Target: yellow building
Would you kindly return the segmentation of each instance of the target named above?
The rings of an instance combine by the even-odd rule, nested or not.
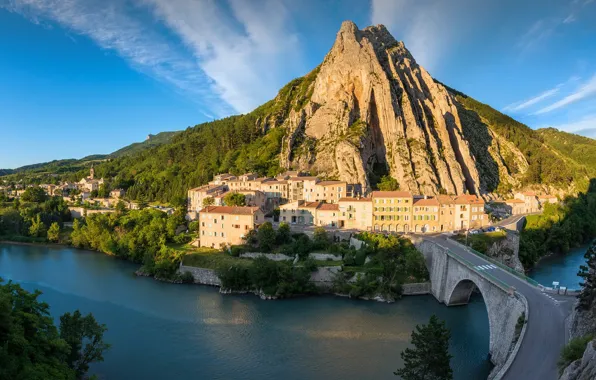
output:
[[[244,243],[244,238],[249,231],[254,229],[264,222],[264,213],[257,207],[240,207],[218,206],[209,206],[202,209],[199,213],[199,238],[201,247],[209,247],[218,249],[230,245],[236,245]]]
[[[514,198],[524,201],[524,213],[531,213],[540,211],[540,204],[537,197],[535,192],[529,191],[521,192],[515,193]]]
[[[411,217],[413,201],[413,197],[411,193],[406,191],[372,191],[373,211],[373,231],[409,232],[411,228]]]
[[[440,202],[435,198],[421,198],[417,199],[414,199],[413,204],[412,220],[411,224],[413,227],[412,231],[416,233],[420,233],[435,232],[439,231],[439,214]]]
[[[315,184],[314,189],[314,201],[320,201],[330,203],[336,203],[342,198],[348,196],[347,191],[347,182],[343,181],[322,181]]]
[[[439,195],[436,197],[440,205],[439,208],[439,231],[451,231],[455,230],[455,197],[448,195]]]
[[[368,231],[372,230],[373,222],[373,203],[372,198],[341,198],[338,203],[340,215],[339,226],[340,228],[354,229]]]

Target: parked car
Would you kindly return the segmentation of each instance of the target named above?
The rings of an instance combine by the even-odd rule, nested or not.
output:
[[[469,234],[476,235],[474,234],[479,234],[480,231],[478,230],[471,230],[470,229]]]
[[[496,231],[496,228],[492,226],[488,227],[484,230],[487,232],[492,232]]]

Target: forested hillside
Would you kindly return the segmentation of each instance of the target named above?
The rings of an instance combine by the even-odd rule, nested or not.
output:
[[[586,137],[561,131],[554,128],[544,128],[536,131],[544,140],[548,145],[563,155],[574,160],[587,168],[592,177],[596,172],[596,140]]]

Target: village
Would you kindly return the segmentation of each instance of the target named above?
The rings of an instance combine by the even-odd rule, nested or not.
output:
[[[292,229],[305,232],[315,226],[333,230],[370,231],[388,233],[434,233],[452,231],[472,230],[489,226],[493,223],[488,211],[498,211],[503,216],[519,215],[540,212],[546,203],[558,203],[557,197],[549,195],[539,195],[534,192],[519,192],[514,194],[514,198],[487,205],[484,200],[476,195],[441,195],[433,196],[417,195],[407,191],[373,191],[363,197],[360,185],[336,180],[323,180],[315,176],[309,176],[297,171],[287,171],[273,178],[258,177],[254,172],[237,176],[225,173],[217,175],[206,185],[188,190],[188,219],[200,221],[198,246],[216,248],[241,244],[248,233],[273,216],[274,223],[288,223]],[[226,204],[226,200],[234,199],[230,194],[241,194],[242,203]]]

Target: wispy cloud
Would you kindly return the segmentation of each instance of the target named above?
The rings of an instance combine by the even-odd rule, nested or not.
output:
[[[587,98],[590,98],[596,95],[596,74],[587,81],[582,84],[572,93],[568,95],[554,103],[539,110],[534,113],[534,115],[538,115],[550,112],[558,109]]]
[[[554,95],[559,92],[560,85],[554,88],[543,92],[529,99],[523,101],[510,104],[504,107],[503,110],[504,111],[516,112],[522,110],[540,102],[541,101],[550,97]]]
[[[281,1],[269,0],[258,2],[248,2],[240,0],[229,1],[231,15],[225,14],[215,1],[175,0],[144,0],[145,4],[149,5],[158,19],[162,21],[186,44],[198,61],[203,71],[214,81],[216,89],[222,98],[240,112],[246,112],[274,96],[282,83],[285,71],[299,71],[302,67],[302,57],[297,36],[291,29],[292,24],[287,10]]]
[[[569,84],[580,80],[580,78],[576,76],[572,76],[566,81],[557,85],[553,88],[542,92],[528,99],[512,103],[504,107],[502,110],[506,112],[517,112],[528,108],[539,103],[544,100],[549,98],[559,93],[560,89]]]
[[[230,0],[228,4],[207,0],[200,1],[186,0],[8,0],[7,4],[0,1],[0,6],[24,16],[37,23],[55,22],[77,34],[87,36],[102,48],[116,52],[134,68],[158,80],[166,83],[198,103],[207,115],[223,116],[235,112],[245,112],[273,97],[277,89],[284,82],[282,72],[285,67],[295,68],[301,64],[301,57],[298,38],[290,29],[291,22],[282,3],[272,0],[258,3]],[[163,22],[173,33],[166,33],[159,21]]]

